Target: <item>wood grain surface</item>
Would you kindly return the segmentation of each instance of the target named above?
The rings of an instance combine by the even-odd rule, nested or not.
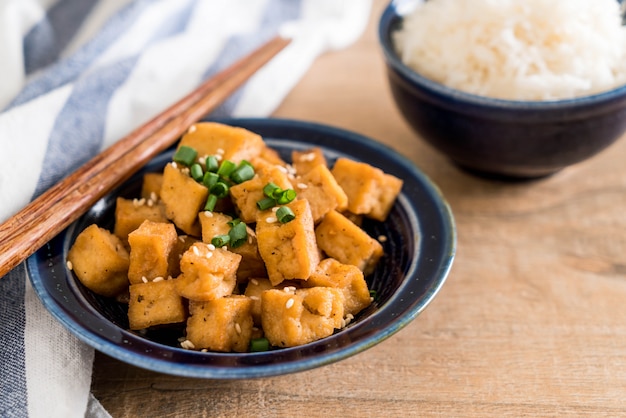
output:
[[[626,415],[626,143],[624,139],[592,159],[544,179],[530,182],[506,183],[478,178],[458,169],[418,139],[401,118],[392,101],[385,78],[382,56],[377,44],[376,23],[386,1],[375,0],[370,24],[361,39],[349,48],[321,56],[273,116],[316,121],[356,131],[390,145],[411,159],[439,186],[456,216],[459,251],[447,282],[432,304],[410,325],[386,341],[354,357],[319,369],[273,378],[239,381],[192,380],[154,373],[96,354],[92,392],[114,417],[215,417],[228,416],[305,417],[510,416],[562,417],[567,416],[614,417]]]

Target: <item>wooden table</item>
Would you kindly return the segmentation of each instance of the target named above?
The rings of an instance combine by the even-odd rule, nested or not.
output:
[[[369,27],[359,41],[349,48],[321,56],[273,116],[316,121],[356,131],[390,145],[408,157],[440,187],[455,215],[458,233],[458,254],[445,286],[425,312],[395,336],[357,356],[318,369],[279,377],[241,381],[218,381],[181,378],[149,372],[96,354],[92,392],[114,417],[266,416],[270,417],[321,416],[356,417],[377,416],[626,416],[626,140],[620,141],[596,157],[542,180],[508,184],[474,177],[458,169],[418,139],[401,118],[391,98],[385,78],[381,53],[377,45],[376,22],[386,1],[375,0]]]

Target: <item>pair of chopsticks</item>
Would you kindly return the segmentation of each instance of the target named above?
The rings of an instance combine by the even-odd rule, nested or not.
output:
[[[189,127],[212,111],[257,71],[290,43],[289,39],[275,37],[257,49],[202,84],[195,90],[154,118],[99,154],[34,200],[18,213],[0,225],[0,278],[5,275],[77,219],[101,198],[125,181],[158,154],[174,144]]]

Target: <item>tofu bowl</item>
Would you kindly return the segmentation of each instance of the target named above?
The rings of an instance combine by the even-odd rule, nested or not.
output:
[[[409,19],[417,3],[423,3],[423,12],[429,3],[416,0],[395,0],[387,6],[379,20],[379,39],[387,72],[387,80],[397,107],[417,136],[458,166],[472,173],[505,179],[526,179],[547,176],[597,155],[620,138],[626,129],[626,84],[617,77],[616,84],[607,83],[605,88],[582,93],[563,81],[575,78],[548,69],[540,74],[517,76],[536,64],[528,58],[548,50],[547,57],[537,58],[539,68],[547,62],[555,67],[568,66],[568,71],[596,69],[607,56],[601,54],[626,53],[626,41],[618,42],[623,38],[617,2],[607,1],[599,5],[589,1],[589,7],[594,8],[593,19],[574,10],[584,2],[560,2],[560,11],[586,22],[597,22],[598,7],[613,6],[612,26],[617,42],[598,41],[593,47],[587,43],[599,37],[581,33],[585,25],[566,28],[559,13],[542,13],[540,8],[559,2],[490,2],[488,11],[463,2],[431,1],[442,6],[451,6],[437,19],[428,19],[432,26],[418,25]],[[529,53],[517,51],[516,47],[521,44],[526,30],[529,38],[540,37],[547,32],[545,42],[556,49],[536,48]],[[398,33],[404,30],[409,21],[414,24],[404,34],[418,34],[410,48],[398,46]],[[525,10],[539,21],[523,21],[519,13],[502,16],[506,7]],[[575,40],[583,53],[571,53],[569,40],[559,48],[557,40],[567,35]],[[572,81],[574,86],[586,85],[592,77],[586,73]],[[567,95],[548,91],[558,86],[569,89]],[[482,82],[482,74],[494,74],[488,81]],[[612,72],[602,69],[592,75],[597,76]],[[626,61],[622,58],[613,60],[620,66]],[[505,27],[511,22],[517,22],[515,27]],[[511,79],[524,81],[517,86]],[[602,32],[604,25],[600,22],[598,31]],[[454,21],[447,19],[452,15],[456,16]],[[480,38],[483,43],[471,42]]]
[[[234,327],[192,330],[193,318],[202,318],[198,312],[199,303],[179,297],[183,301],[179,311],[168,308],[168,314],[174,318],[166,324],[152,323],[132,313],[138,304],[154,297],[149,293],[133,294],[133,287],[145,289],[181,281],[189,270],[172,280],[133,278],[132,266],[123,273],[132,284],[129,297],[120,297],[119,292],[95,291],[77,276],[80,262],[70,254],[76,250],[82,233],[95,226],[114,232],[116,223],[122,223],[115,211],[120,199],[130,201],[140,195],[145,186],[146,173],[162,173],[175,157],[176,149],[171,149],[158,156],[126,183],[94,205],[89,212],[28,259],[27,266],[33,287],[46,308],[73,334],[99,351],[124,362],[160,373],[197,378],[226,379],[256,378],[297,372],[329,364],[359,353],[387,339],[415,319],[437,295],[444,283],[454,260],[456,248],[456,232],[452,213],[436,186],[409,161],[391,149],[361,135],[328,126],[297,121],[276,119],[231,119],[218,122],[247,129],[261,136],[278,157],[289,162],[294,152],[308,152],[313,146],[318,148],[331,167],[344,158],[370,164],[403,181],[402,187],[387,216],[382,221],[365,217],[359,227],[380,245],[382,253],[376,264],[364,269],[362,276],[369,290],[367,303],[354,315],[341,315],[341,320],[328,335],[298,344],[289,344],[287,335],[276,339],[269,336],[283,333],[288,326],[279,318],[263,321],[263,331],[272,343],[260,349],[248,341],[229,350],[198,349],[198,341],[210,334],[213,340],[235,339],[250,328],[242,318]],[[296,296],[304,294],[309,306],[323,299],[320,295],[338,294],[325,285],[291,286],[294,281],[284,281],[263,293],[263,303],[270,307],[270,294],[288,309],[302,303]],[[214,258],[225,272],[239,261],[226,247],[214,248],[211,257],[192,247],[200,244],[194,242],[179,256],[181,269],[197,268],[207,258]],[[246,292],[259,275],[250,273],[245,283],[237,283],[235,294],[219,295],[214,299],[238,302],[255,298]],[[96,256],[98,260],[85,258],[91,267],[109,256],[101,250]],[[132,231],[128,237],[133,252],[138,238]],[[256,225],[260,254],[263,229]],[[193,286],[183,285],[176,290],[183,295]],[[177,226],[176,237],[188,236]],[[159,261],[155,259],[147,266],[154,269]],[[323,309],[317,306],[318,317],[324,317]],[[268,261],[267,270],[270,278],[274,277]],[[271,244],[274,252],[279,251],[279,245]],[[321,266],[325,262],[315,259],[316,266]],[[295,206],[295,216],[303,216]],[[280,233],[270,229],[271,237]],[[323,220],[315,225],[321,230]],[[324,240],[318,234],[313,240]],[[72,258],[77,266],[67,263]],[[301,315],[302,327],[306,325]]]

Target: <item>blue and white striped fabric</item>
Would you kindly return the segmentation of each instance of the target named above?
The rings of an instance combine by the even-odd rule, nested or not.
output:
[[[370,13],[371,0],[1,0],[0,9],[0,222],[6,220],[36,196],[96,154],[188,93],[201,82],[281,31],[288,31],[295,39],[288,47],[215,112],[213,116],[266,116],[272,112],[321,52],[349,45],[362,33]],[[25,268],[22,264],[0,280],[0,417],[63,417],[108,415],[90,395],[93,352],[65,330],[46,312],[31,288]]]

